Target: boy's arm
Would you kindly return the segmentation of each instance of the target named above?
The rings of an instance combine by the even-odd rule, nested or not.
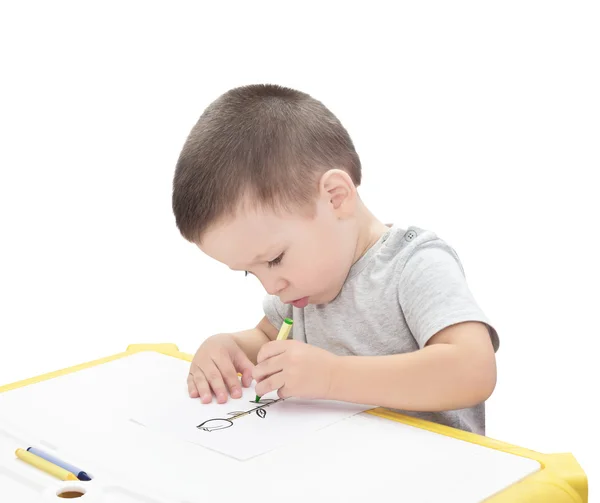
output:
[[[463,322],[448,327],[435,334],[423,349],[407,354],[367,357],[337,357],[333,368],[329,399],[376,405],[390,408],[421,411],[439,411],[466,408],[478,404],[490,396],[496,384],[496,371],[495,354],[486,325],[479,322]]]
[[[254,364],[256,364],[257,355],[261,347],[268,342],[276,339],[278,332],[276,328],[270,323],[266,316],[265,316],[254,329],[239,332],[232,334],[234,340],[251,361]]]

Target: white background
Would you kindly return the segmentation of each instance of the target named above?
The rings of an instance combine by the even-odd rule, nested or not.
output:
[[[594,501],[599,470],[598,405],[599,294],[598,171],[600,164],[600,14],[594,2],[450,2],[391,5],[378,2],[324,6],[314,2],[221,2],[220,7],[171,1],[161,3],[5,2],[0,11],[0,385],[123,351],[130,342],[172,342],[192,354],[205,337],[217,332],[249,328],[261,318],[262,290],[257,281],[213,262],[177,234],[170,204],[173,169],[184,139],[204,108],[221,93],[237,85],[267,82],[296,87],[323,101],[346,125],[362,158],[365,179],[360,192],[368,206],[383,221],[432,229],[458,251],[475,297],[497,327],[501,338],[498,385],[488,403],[487,436],[543,452],[573,452],[590,477],[590,501]]]

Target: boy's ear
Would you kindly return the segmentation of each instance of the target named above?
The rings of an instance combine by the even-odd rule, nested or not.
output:
[[[332,169],[323,174],[320,181],[320,191],[321,197],[328,199],[328,203],[337,215],[342,218],[353,214],[356,206],[357,192],[356,188],[350,176],[345,171],[337,169]]]

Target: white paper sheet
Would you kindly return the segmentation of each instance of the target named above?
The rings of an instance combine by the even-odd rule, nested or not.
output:
[[[185,383],[189,363],[174,372],[163,372],[161,383],[153,382],[152,405],[145,408],[137,408],[131,418],[142,425],[184,441],[195,443],[241,460],[245,460],[291,442],[298,441],[302,436],[374,407],[333,401],[288,399],[265,406],[267,400],[278,400],[277,394],[273,393],[261,398],[261,403],[255,403],[254,387],[243,389],[243,396],[239,399],[229,399],[226,404],[217,404],[215,400],[210,404],[202,404],[200,400],[189,397]],[[248,414],[237,417],[230,413],[252,411]]]

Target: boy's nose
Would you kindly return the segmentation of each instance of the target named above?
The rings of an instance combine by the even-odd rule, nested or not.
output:
[[[265,289],[269,295],[277,295],[283,290],[287,287],[287,282],[282,279],[277,279],[277,280],[269,282],[263,285]]]

